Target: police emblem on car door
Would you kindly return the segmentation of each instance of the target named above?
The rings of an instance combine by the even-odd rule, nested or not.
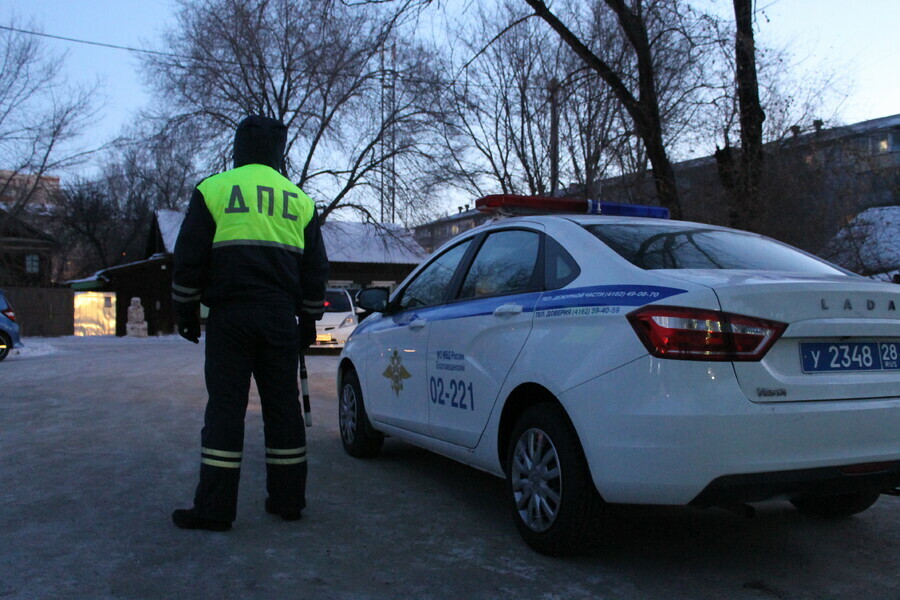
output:
[[[453,276],[470,243],[466,241],[431,259],[405,287],[393,303],[392,309],[369,334],[371,340],[369,362],[385,366],[369,371],[368,376],[370,414],[375,420],[420,433],[429,434],[426,353],[431,323],[443,309],[442,305],[448,293]]]
[[[399,398],[400,391],[403,390],[403,380],[411,378],[410,374],[403,365],[401,358],[396,348],[391,357],[389,365],[382,375],[391,381],[391,388]]]

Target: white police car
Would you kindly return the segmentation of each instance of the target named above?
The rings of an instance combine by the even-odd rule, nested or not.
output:
[[[341,355],[338,377],[340,431],[346,452],[357,457],[375,456],[387,434],[506,478],[510,506],[520,533],[532,548],[547,554],[571,553],[589,541],[606,503],[732,506],[774,498],[788,499],[800,510],[829,518],[854,514],[871,506],[881,493],[896,491],[900,478],[900,286],[863,279],[769,238],[720,227],[668,220],[583,215],[522,217],[502,220],[457,236],[416,269],[388,300],[385,290],[362,290],[357,303],[377,312],[358,326]]]

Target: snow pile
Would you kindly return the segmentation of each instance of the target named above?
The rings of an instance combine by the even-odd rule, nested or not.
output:
[[[830,240],[820,254],[824,258],[854,272],[878,279],[890,280],[893,275],[900,272],[900,206],[870,208],[859,214]]]
[[[52,344],[36,339],[27,339],[22,339],[23,347],[13,349],[10,354],[9,359],[18,357],[23,358],[31,358],[53,354],[61,351],[60,348]]]

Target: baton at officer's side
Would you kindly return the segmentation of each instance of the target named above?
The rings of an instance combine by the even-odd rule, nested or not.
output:
[[[312,426],[310,403],[308,384],[308,377],[304,354],[302,351],[299,355],[299,366],[301,385],[303,405],[305,426],[308,428]]]

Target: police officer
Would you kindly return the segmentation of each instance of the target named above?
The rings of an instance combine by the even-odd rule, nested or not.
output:
[[[208,398],[201,438],[200,478],[192,508],[173,511],[172,519],[179,528],[227,531],[235,519],[246,411],[251,376],[255,379],[261,400],[266,449],[267,489],[266,511],[288,520],[299,519],[304,508],[307,471],[305,433],[297,383],[298,350],[305,350],[315,340],[315,321],[323,315],[328,264],[313,200],[282,175],[287,129],[279,120],[253,115],[239,123],[234,140],[234,169],[206,178],[196,187],[178,237],[174,257],[173,296],[180,336],[198,344],[200,333],[199,308],[201,299],[210,309],[206,330],[205,371]]]

